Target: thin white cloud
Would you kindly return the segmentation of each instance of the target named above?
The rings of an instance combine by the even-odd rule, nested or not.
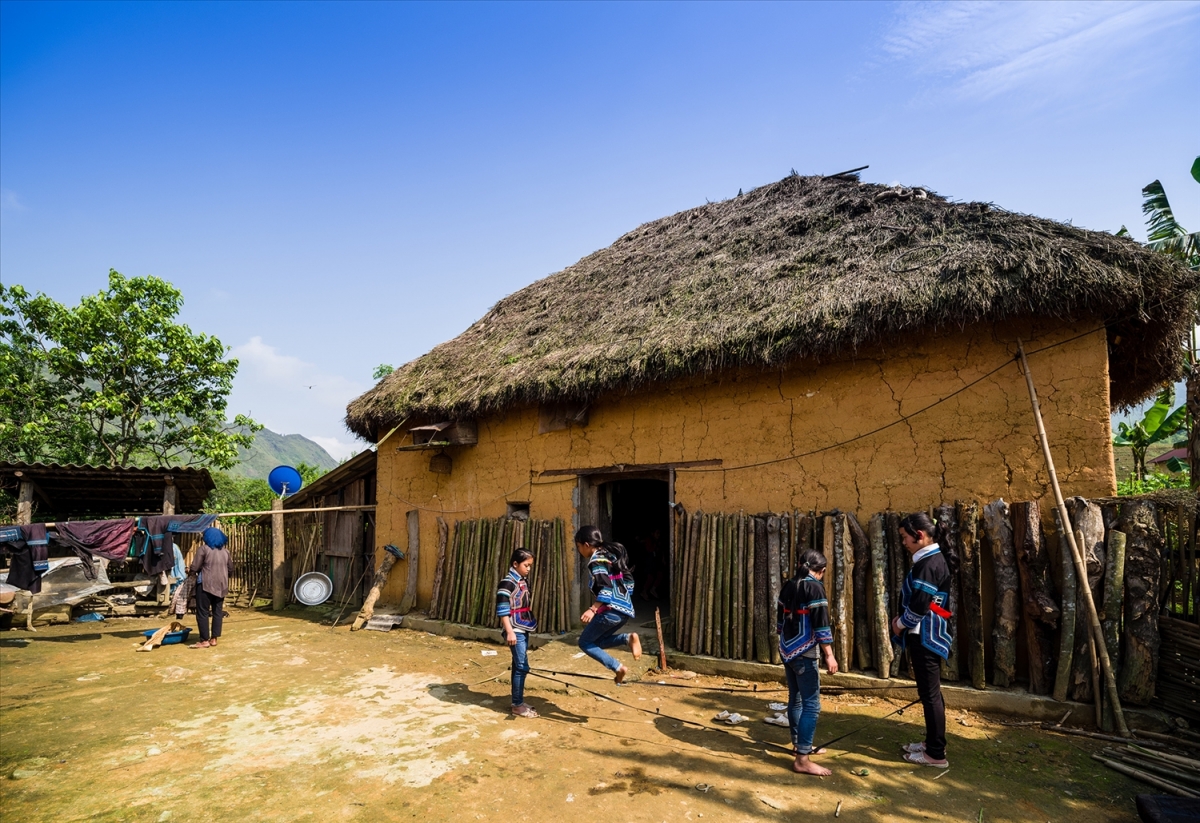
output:
[[[1043,0],[1036,2],[960,2],[899,4],[894,25],[884,41],[883,50],[893,60],[911,64],[917,73],[945,76],[956,96],[980,100],[1017,92],[1043,99],[1075,93],[1082,87],[1093,85],[1099,77],[1115,85],[1150,69],[1146,59],[1169,63],[1173,51],[1191,41],[1190,37],[1160,38],[1163,33],[1195,21],[1200,14],[1199,2],[1063,2]],[[1128,59],[1136,52],[1137,61]]]
[[[8,189],[4,189],[0,191],[0,210],[14,212],[23,212],[28,210],[28,207],[21,202],[16,192]]]
[[[245,413],[272,430],[282,434],[299,433],[323,446],[334,457],[340,459],[368,447],[348,434],[342,422],[347,404],[368,387],[342,376],[324,371],[316,365],[286,354],[256,336],[231,350],[231,355],[240,362],[229,404],[230,414]]]

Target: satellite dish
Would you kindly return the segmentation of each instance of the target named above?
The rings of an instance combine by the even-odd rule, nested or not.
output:
[[[303,482],[300,474],[295,468],[281,464],[269,473],[268,483],[273,492],[281,496],[288,496],[299,491]]]

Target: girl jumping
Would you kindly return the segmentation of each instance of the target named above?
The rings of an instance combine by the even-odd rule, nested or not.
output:
[[[584,629],[579,640],[580,649],[614,673],[614,680],[619,686],[628,674],[627,668],[603,650],[615,646],[628,645],[635,660],[641,657],[642,649],[640,639],[636,633],[618,633],[635,614],[632,602],[634,583],[629,567],[628,555],[621,544],[604,542],[600,531],[593,526],[583,526],[575,534],[576,549],[587,560],[591,579],[590,587],[595,601],[581,616]]]

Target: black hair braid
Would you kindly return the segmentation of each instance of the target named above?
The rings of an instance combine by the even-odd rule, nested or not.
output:
[[[823,554],[814,550],[810,549],[804,551],[800,557],[796,569],[796,575],[802,578],[813,572],[819,572],[827,567],[827,560]]]
[[[905,516],[899,524],[902,529],[915,539],[918,532],[924,532],[938,544],[951,575],[957,575],[960,562],[954,548],[955,542],[943,526],[935,521],[926,512],[915,512]]]

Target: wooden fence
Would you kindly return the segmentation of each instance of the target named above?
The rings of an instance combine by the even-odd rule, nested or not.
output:
[[[834,631],[834,652],[842,669],[873,670],[885,677],[899,675],[904,664],[890,645],[889,619],[899,612],[900,587],[911,561],[899,541],[900,512],[882,512],[867,518],[865,528],[854,514],[839,511],[744,514],[687,512],[676,506],[672,580],[673,642],[681,652],[778,663],[774,604],[801,551],[812,548],[824,553],[829,564],[825,579]],[[961,565],[951,592],[954,647],[943,668],[944,680],[967,680],[977,687],[1013,685],[1020,676],[1031,692],[1091,702],[1093,693],[1087,619],[1056,512],[1045,523],[1038,502],[1005,503],[1001,500],[985,505],[973,502],[938,505],[930,512],[947,534]],[[1187,495],[1096,500],[1069,499],[1070,528],[1082,534],[1088,584],[1101,617],[1123,700],[1142,705],[1152,702],[1160,669],[1160,612],[1180,624],[1196,624],[1199,612],[1196,499]],[[1189,676],[1176,670],[1176,656],[1163,655],[1164,683]],[[1175,703],[1177,714],[1196,709]]]
[[[542,632],[564,632],[570,627],[571,617],[569,605],[570,557],[567,548],[564,523],[560,518],[552,521],[524,520],[504,518],[456,521],[453,536],[438,559],[430,615],[436,618],[492,628],[500,626],[495,613],[495,595],[500,581],[507,572],[512,551],[517,548],[528,548],[534,553],[534,566],[528,579],[532,597],[532,609]]]

